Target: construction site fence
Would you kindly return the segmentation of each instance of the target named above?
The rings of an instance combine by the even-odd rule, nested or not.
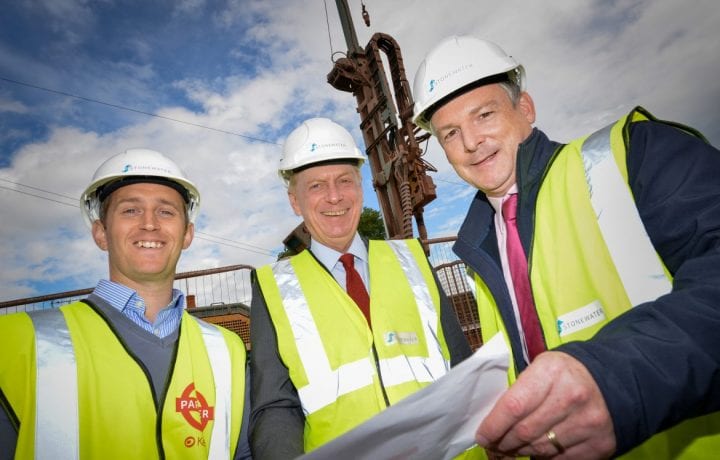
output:
[[[247,265],[233,265],[223,267],[180,273],[176,275],[174,286],[186,294],[188,308],[202,308],[213,307],[219,311],[223,306],[238,305],[250,306],[252,294],[251,283],[251,272],[254,267]],[[423,242],[429,250],[429,260],[435,271],[442,287],[452,304],[461,326],[473,349],[481,345],[479,321],[471,281],[467,277],[464,263],[452,252],[452,245],[456,237],[426,239]],[[83,299],[92,292],[94,288],[84,289],[9,301],[0,302],[0,315],[19,312],[25,312],[55,308]]]
[[[251,292],[250,275],[253,267],[249,265],[234,265],[230,266],[179,273],[175,276],[174,287],[185,293],[188,307],[216,307],[224,305],[242,304],[249,305],[252,296]],[[0,315],[17,312],[41,310],[55,308],[83,299],[93,291],[94,287],[84,289],[28,298],[14,300],[0,303]]]

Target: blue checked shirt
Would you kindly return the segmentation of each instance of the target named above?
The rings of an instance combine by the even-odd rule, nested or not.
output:
[[[154,323],[150,322],[145,316],[146,305],[143,299],[133,290],[123,285],[107,280],[100,280],[93,293],[100,297],[140,327],[158,337],[163,338],[176,331],[180,323],[185,304],[184,294],[179,289],[173,289],[171,303],[159,312]]]

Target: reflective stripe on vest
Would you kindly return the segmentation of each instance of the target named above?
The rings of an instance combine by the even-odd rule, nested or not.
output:
[[[298,390],[306,416],[336,401],[338,397],[372,384],[376,370],[371,356],[343,365],[333,371],[324,348],[318,328],[313,319],[308,302],[289,258],[273,265],[272,272],[279,290],[308,383]],[[427,340],[428,358],[403,356],[378,360],[384,386],[394,386],[413,381],[422,382],[432,382],[447,372],[449,364],[443,357],[438,347],[431,346],[429,342],[439,342],[437,327],[438,323],[437,313],[423,275],[405,240],[381,241],[392,248],[412,289]]]
[[[641,219],[630,190],[619,170],[612,153],[611,144],[611,131],[616,122],[590,135],[583,144],[582,149],[583,162],[593,208],[597,217],[599,227],[623,285],[633,306],[655,299],[671,291],[672,286],[666,275]]]
[[[61,311],[56,309],[29,313],[35,330],[36,360],[36,411],[34,449],[36,459],[79,459],[79,428],[77,375],[75,354],[67,324]]]
[[[215,400],[214,421],[209,449],[208,459],[230,459],[230,439],[232,391],[231,384],[232,379],[230,353],[222,333],[213,325],[192,317],[199,325],[212,370],[215,389]]]
[[[449,364],[442,355],[439,347],[431,346],[428,339],[428,358],[400,356],[389,360],[381,360],[380,367],[384,384],[396,385],[414,380],[421,382],[433,382],[446,373],[449,369]],[[407,242],[402,240],[389,240],[385,242],[392,248],[409,283],[412,288],[415,297],[425,336],[439,343],[438,332],[437,328],[439,323],[436,310],[432,300],[431,295],[414,257],[407,246]],[[405,366],[409,360],[410,367]]]
[[[276,263],[273,267],[273,274],[283,299],[283,303],[298,347],[298,353],[307,377],[308,385],[298,389],[304,412],[309,415],[334,402],[338,397],[373,383],[374,367],[369,357],[340,366],[337,370],[332,370],[322,343],[320,334],[310,312],[309,306],[289,258]]]
[[[36,389],[36,401],[35,458],[52,460],[59,459],[79,459],[79,431],[77,374],[76,359],[68,327],[63,314],[59,309],[29,313],[35,330],[37,370]],[[215,417],[209,451],[209,458],[230,458],[231,388],[231,367],[230,352],[221,332],[214,326],[192,317],[198,323],[207,352],[215,384]]]

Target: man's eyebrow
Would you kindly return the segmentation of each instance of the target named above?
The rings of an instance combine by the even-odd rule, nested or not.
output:
[[[159,204],[168,205],[174,207],[178,207],[176,203],[172,200],[167,199],[163,198],[149,198],[149,199],[139,196],[127,196],[129,197],[124,197],[117,200],[115,204],[130,203],[134,203],[132,204],[143,202],[143,201],[161,203]]]
[[[491,100],[481,103],[469,109],[466,113],[470,115],[474,115],[480,112],[490,109],[495,109],[500,105],[496,98]],[[448,123],[441,126],[434,127],[437,132],[453,127],[456,123]]]

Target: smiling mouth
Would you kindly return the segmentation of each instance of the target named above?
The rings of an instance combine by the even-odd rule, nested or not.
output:
[[[341,216],[347,213],[347,210],[339,210],[335,211],[326,211],[321,213],[322,215],[327,216]]]
[[[153,241],[138,241],[134,243],[134,245],[139,248],[144,248],[157,249],[161,248],[165,246],[165,242]]]
[[[495,157],[497,153],[498,152],[494,152],[486,156],[478,161],[472,163],[472,166],[475,166],[482,165],[487,161]]]

